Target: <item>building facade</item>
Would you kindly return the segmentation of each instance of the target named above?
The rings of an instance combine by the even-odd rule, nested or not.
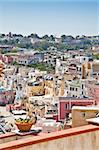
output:
[[[64,119],[68,117],[69,113],[71,113],[72,107],[75,106],[86,106],[94,104],[94,100],[92,99],[87,99],[89,98],[86,99],[82,98],[84,99],[76,98],[71,98],[63,97],[59,97],[58,112],[58,120],[63,121],[64,121]]]

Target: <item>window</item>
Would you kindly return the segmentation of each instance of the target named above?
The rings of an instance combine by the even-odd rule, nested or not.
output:
[[[69,90],[74,91],[74,88],[72,87],[69,88],[71,89]]]
[[[83,58],[83,60],[86,60],[86,58]]]
[[[65,110],[68,110],[69,108],[69,104],[65,104]]]
[[[85,112],[82,112],[82,116],[84,119],[85,115]]]
[[[98,75],[95,73],[93,73],[93,75]]]
[[[77,87],[76,90],[77,92]]]
[[[66,113],[65,115],[66,121],[68,121],[69,115],[69,113]]]
[[[66,110],[67,108],[67,103],[65,106]]]

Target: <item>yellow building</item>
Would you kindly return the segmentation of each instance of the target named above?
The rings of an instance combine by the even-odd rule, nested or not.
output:
[[[85,62],[87,63],[82,64],[82,79],[86,79],[88,76],[92,76],[91,75],[92,64],[89,62]]]
[[[50,77],[41,81],[34,81],[36,82],[32,81],[29,81],[26,88],[27,96],[32,97],[30,96],[44,95],[48,95],[52,97],[59,96],[63,96],[64,94],[65,82],[65,78],[63,77],[58,76],[58,78],[56,78],[55,76],[51,78],[52,77]]]
[[[86,125],[89,123],[86,121],[87,119],[96,117],[97,113],[99,112],[99,108],[94,106],[87,107],[83,106],[73,106],[72,111],[72,127],[76,127]]]
[[[47,94],[54,97],[55,96],[63,96],[64,94],[64,84],[65,86],[64,78],[59,76],[57,78],[55,77],[54,76],[52,80],[48,79],[45,81],[45,93],[47,96]]]
[[[95,61],[93,62],[89,62],[82,64],[82,78],[85,79],[88,77],[99,78],[99,61]]]
[[[54,81],[52,80],[45,80],[45,95],[55,96],[54,95],[54,88],[55,84],[54,86]]]
[[[26,90],[27,90],[27,96],[30,96],[28,97],[33,96],[44,95],[45,94],[44,83],[45,82],[34,81],[36,82],[29,81],[31,82],[28,82]]]

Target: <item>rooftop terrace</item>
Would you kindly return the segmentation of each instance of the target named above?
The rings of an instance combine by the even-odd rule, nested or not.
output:
[[[2,135],[0,135],[0,150],[16,150],[14,149],[23,150],[27,150],[25,149],[34,150],[49,150],[53,148],[54,150],[58,149],[56,150],[89,150],[87,149],[94,150],[99,150],[99,126],[89,124],[89,125],[74,128],[65,130],[52,133],[46,134],[40,134],[37,136],[30,135],[26,136],[19,136],[14,133],[9,133]]]

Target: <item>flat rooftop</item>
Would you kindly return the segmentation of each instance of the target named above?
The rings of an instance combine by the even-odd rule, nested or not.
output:
[[[98,111],[97,110],[99,111],[99,107],[97,106],[86,106],[88,107],[84,106],[73,106],[72,110],[89,110],[87,111],[91,110],[89,111],[96,111],[94,110]]]

